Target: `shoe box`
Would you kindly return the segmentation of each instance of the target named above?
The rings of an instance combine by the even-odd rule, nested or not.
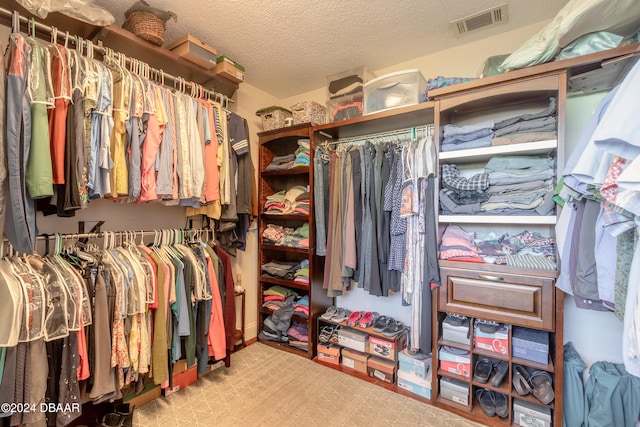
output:
[[[139,408],[154,400],[158,398],[162,395],[162,388],[158,385],[152,383],[145,386],[145,387],[141,392],[137,394],[133,391],[123,397],[123,402],[128,403],[132,407]]]
[[[423,379],[430,375],[432,360],[432,358],[420,353],[412,354],[408,352],[406,348],[398,353],[399,367],[399,371],[401,371],[412,374]]]
[[[512,341],[512,348],[513,356],[524,359],[547,365],[549,356],[549,333],[545,331],[536,330],[520,327],[515,327],[513,332]]]
[[[347,348],[342,348],[342,366],[350,368],[362,373],[367,374],[368,372],[368,365],[370,356],[368,354]]]
[[[362,352],[368,352],[369,346],[369,339],[368,341],[369,334],[356,330],[343,327],[339,330],[338,335],[338,344],[342,346],[346,347]]]
[[[443,398],[465,406],[469,404],[469,384],[450,378],[444,377],[440,377],[440,396]]]
[[[466,377],[470,377],[470,360],[471,356],[469,351],[447,346],[440,347],[438,355],[440,364],[440,369]]]
[[[340,348],[332,344],[325,345],[323,344],[317,344],[317,358],[323,362],[332,364],[336,365],[340,365]]]
[[[470,342],[469,333],[469,323],[468,321],[464,324],[457,326],[451,324],[444,321],[442,324],[442,338],[445,340],[468,346]]]
[[[373,355],[391,360],[397,360],[399,352],[405,347],[407,336],[406,332],[402,332],[400,336],[396,338],[386,339],[372,335],[369,336],[369,341],[368,352]]]
[[[378,379],[391,384],[395,384],[395,375],[397,366],[397,362],[381,359],[375,357],[371,357],[368,361],[367,366],[367,372],[370,377]]]
[[[551,413],[550,408],[530,402],[518,399],[514,399],[513,419],[515,425],[525,427],[551,427]]]
[[[509,330],[511,329],[511,325],[504,325],[494,333],[487,333],[482,331],[477,324],[474,328],[474,347],[494,352],[505,355],[508,355],[509,351]]]
[[[409,391],[411,393],[418,395],[427,399],[431,399],[431,374],[426,377],[420,377],[413,372],[409,372],[399,369],[397,372],[397,386],[402,389]]]

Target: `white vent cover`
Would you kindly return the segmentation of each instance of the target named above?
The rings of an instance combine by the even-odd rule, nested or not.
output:
[[[457,36],[462,36],[468,33],[479,29],[506,23],[508,20],[507,4],[502,4],[500,5],[472,15],[451,22],[452,25]]]

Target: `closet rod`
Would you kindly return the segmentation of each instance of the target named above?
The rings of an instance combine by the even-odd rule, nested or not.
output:
[[[235,101],[227,96],[205,88],[201,85],[195,83],[191,81],[187,81],[179,76],[177,77],[149,66],[150,70],[166,79],[172,80],[174,84],[183,82],[188,86],[194,89],[199,88],[205,93],[211,95],[213,99],[218,98],[225,108],[229,102],[235,103]],[[54,28],[39,22],[37,20],[28,18],[24,16],[19,15],[19,21],[28,26],[30,21],[32,21],[35,28],[50,35],[54,33]],[[99,51],[103,56],[106,56],[110,49],[103,47],[105,46],[94,45],[92,49]],[[11,20],[13,16],[13,11],[0,7],[0,14],[4,15]],[[126,60],[127,65],[131,64],[131,59],[138,60],[135,58],[130,58],[123,54],[122,54]],[[77,36],[69,34],[69,40],[74,43],[76,42]],[[58,31],[57,37],[67,37],[67,33]],[[120,53],[112,50],[111,51],[118,53]]]
[[[325,142],[332,145],[336,144],[345,144],[362,141],[397,136],[413,136],[418,139],[420,133],[423,132],[423,136],[433,135],[434,125],[432,124],[426,124],[428,125],[423,125],[383,132],[372,134],[368,134],[355,137],[339,138],[338,140],[331,142]],[[323,135],[331,137],[328,134],[322,133]]]

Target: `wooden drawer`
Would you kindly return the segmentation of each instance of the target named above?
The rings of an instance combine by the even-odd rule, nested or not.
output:
[[[440,311],[456,313],[472,317],[488,319],[510,324],[552,331],[554,327],[555,300],[554,296],[555,288],[553,278],[488,271],[450,268],[441,268],[442,285],[439,289],[438,305]]]

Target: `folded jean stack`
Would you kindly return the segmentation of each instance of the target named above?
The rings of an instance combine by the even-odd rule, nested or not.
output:
[[[440,150],[444,152],[504,145],[557,139],[557,119],[555,115],[557,108],[556,98],[552,97],[549,101],[549,105],[543,110],[536,113],[528,113],[508,118],[498,122],[489,121],[463,126],[448,124],[443,127],[443,137]]]
[[[475,234],[467,231],[456,225],[450,225],[445,229],[441,241],[439,258],[447,260],[469,262],[497,264],[523,268],[556,270],[556,249],[555,240],[544,236],[540,233],[525,230],[515,236],[510,236],[506,233],[499,237],[491,233],[484,239],[475,239]]]

